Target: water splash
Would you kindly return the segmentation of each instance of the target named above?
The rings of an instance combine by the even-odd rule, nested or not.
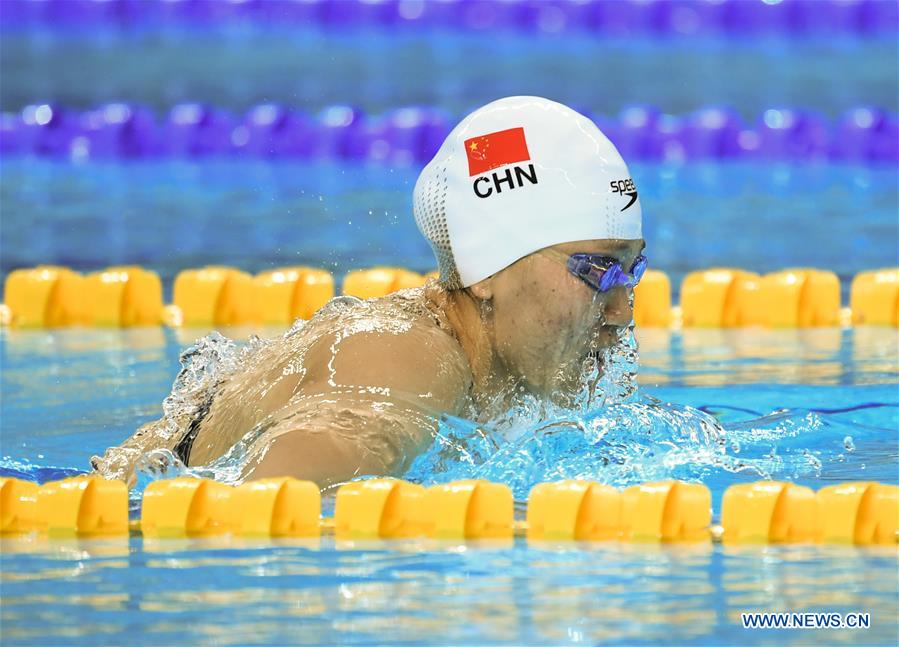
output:
[[[173,383],[171,391],[162,403],[163,417],[141,428],[130,441],[121,446],[108,448],[102,457],[92,456],[91,463],[98,473],[108,479],[123,479],[133,485],[132,466],[146,463],[153,460],[152,453],[160,443],[172,445],[182,438],[190,424],[208,404],[218,386],[241,366],[242,360],[252,355],[269,342],[254,336],[241,348],[232,340],[213,330],[182,352],[179,358],[181,368]]]
[[[86,472],[82,469],[42,465],[25,459],[16,459],[10,456],[5,456],[0,459],[0,477],[11,478],[33,481],[42,484],[46,482],[82,475]]]
[[[509,484],[518,500],[524,500],[534,483],[564,479],[589,479],[621,487],[647,481],[672,478],[709,484],[770,478],[795,480],[824,479],[850,471],[856,478],[863,462],[855,442],[868,440],[857,426],[842,421],[837,412],[790,409],[759,415],[746,409],[741,420],[723,422],[709,405],[699,408],[662,402],[637,391],[638,348],[632,329],[624,328],[610,347],[588,355],[583,363],[580,386],[571,395],[550,402],[514,385],[495,401],[504,405],[485,417],[470,409],[461,416],[441,415],[436,422],[432,443],[401,476],[424,485],[466,478],[481,478]],[[163,406],[162,429],[166,438],[177,439],[223,381],[241,367],[258,360],[259,351],[278,340],[252,339],[243,347],[215,332],[182,353],[182,367]],[[151,481],[184,474],[238,484],[258,447],[257,441],[275,422],[269,417],[254,425],[223,456],[203,466],[185,467],[169,449],[113,448],[106,453],[114,458],[117,452],[141,452],[136,468],[137,494]],[[371,327],[367,303],[350,297],[335,299],[321,311],[322,317],[342,319],[361,317],[354,325]],[[298,322],[282,337],[293,351],[301,347],[304,328],[321,322]],[[871,427],[864,433],[889,431]],[[114,468],[105,473],[115,477]]]
[[[231,485],[238,485],[242,480],[242,472],[246,459],[246,442],[240,442],[221,458],[208,465],[192,467],[188,467],[169,449],[155,449],[143,454],[137,462],[135,469],[135,483],[129,493],[130,511],[133,515],[139,511],[144,491],[149,484],[155,481],[180,477],[191,477],[211,479]]]
[[[632,329],[621,329],[615,343],[598,355],[586,359],[580,387],[570,399],[554,403],[528,396],[519,398],[507,412],[482,424],[447,414],[440,418],[438,431],[430,448],[416,459],[403,478],[427,484],[470,478],[481,478],[510,485],[517,500],[524,500],[532,486],[540,482],[567,479],[589,479],[618,486],[666,478],[698,480],[709,467],[738,471],[752,468],[728,455],[726,446],[727,430],[711,415],[690,407],[664,403],[638,393],[636,378],[638,362],[637,346]]]
[[[536,483],[566,479],[587,479],[620,487],[661,479],[677,479],[724,487],[736,480],[781,479],[804,482],[836,477],[862,469],[860,460],[849,465],[846,454],[856,450],[852,439],[844,432],[860,428],[832,414],[803,409],[783,409],[747,420],[723,423],[710,411],[658,400],[637,390],[636,379],[638,355],[631,330],[621,332],[619,341],[602,356],[603,371],[597,376],[597,367],[586,367],[583,387],[568,408],[531,400],[520,400],[505,416],[480,424],[456,416],[442,415],[433,445],[414,462],[403,478],[425,484],[443,483],[460,479],[481,478],[510,485],[517,500],[523,501]],[[868,427],[873,434],[888,434],[890,430]]]
[[[173,438],[182,431],[187,424],[196,417],[200,410],[213,394],[215,389],[225,378],[236,370],[239,353],[235,342],[214,330],[183,352],[179,359],[182,368],[176,377],[169,395],[165,399],[162,404],[164,421],[161,432],[166,439]],[[243,354],[250,352],[259,343],[257,338],[250,341]]]
[[[865,463],[861,457],[848,456],[841,439],[855,426],[834,416],[800,409],[779,412],[744,422],[723,424],[709,414],[692,407],[662,402],[644,395],[631,401],[612,405],[583,416],[562,415],[510,429],[498,429],[451,416],[442,416],[436,442],[415,461],[403,478],[425,484],[443,483],[460,479],[481,478],[510,485],[517,500],[525,500],[530,489],[539,482],[567,479],[587,479],[620,487],[661,479],[677,479],[705,483],[714,489],[734,482],[767,479],[796,481],[811,484],[824,480],[855,479]],[[884,462],[883,449],[874,442],[868,442],[867,461],[874,456]],[[875,437],[888,437],[891,430],[870,428]],[[867,477],[888,481],[896,478],[888,470],[882,475]]]

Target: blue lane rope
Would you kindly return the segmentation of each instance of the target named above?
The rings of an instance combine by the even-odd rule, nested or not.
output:
[[[49,103],[34,103],[15,113],[0,113],[0,152],[4,155],[32,155],[83,160],[211,157],[287,158],[321,160],[352,160],[393,165],[420,165],[430,160],[461,115],[451,115],[433,106],[406,106],[378,115],[368,115],[358,107],[334,104],[314,115],[277,104],[260,104],[242,115],[199,103],[175,104],[163,117],[144,107],[119,103],[105,104],[93,110],[80,111]],[[899,115],[876,107],[859,106],[831,121],[813,110],[798,108],[769,108],[748,124],[732,108],[709,106],[684,115],[668,115],[651,106],[630,106],[614,117],[585,113],[594,120],[627,160],[654,161],[677,163],[700,160],[836,162],[899,165]]]
[[[784,0],[780,2],[757,0],[587,0],[578,2],[561,0],[444,0],[437,2],[406,0],[382,0],[375,2],[360,0],[246,0],[242,2],[175,0],[4,0],[0,23],[4,29],[19,30],[40,27],[68,31],[99,27],[155,29],[175,24],[198,28],[244,24],[310,26],[336,31],[370,29],[392,32],[420,29],[489,33],[504,32],[553,35],[582,33],[624,38],[637,36],[686,37],[709,35],[752,37],[814,37],[891,35],[899,31],[899,5],[893,0]]]

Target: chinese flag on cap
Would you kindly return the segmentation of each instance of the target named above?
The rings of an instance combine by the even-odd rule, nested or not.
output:
[[[501,166],[531,159],[530,158],[523,127],[518,127],[468,139],[464,143],[468,159],[470,176],[475,176]]]

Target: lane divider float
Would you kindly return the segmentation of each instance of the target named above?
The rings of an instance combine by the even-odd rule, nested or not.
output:
[[[4,156],[37,156],[78,161],[189,158],[341,160],[401,168],[429,162],[460,117],[434,105],[405,105],[371,115],[358,105],[331,104],[312,114],[279,102],[256,104],[240,115],[225,107],[193,102],[177,102],[160,114],[137,104],[113,102],[82,110],[42,100],[25,106],[18,112],[0,112],[0,134]],[[763,162],[772,161],[852,163],[882,167],[899,163],[899,117],[890,110],[868,105],[854,105],[833,120],[808,107],[769,106],[750,120],[731,108],[707,104],[685,114],[667,114],[656,106],[627,104],[615,115],[586,112],[628,161],[663,161],[677,165],[703,160]],[[896,3],[874,0],[859,2],[838,1],[843,4],[892,5]],[[673,3],[637,1],[660,9]],[[619,16],[619,2],[609,9]],[[749,0],[735,0],[735,4],[752,5]],[[5,10],[12,0],[3,0]],[[704,0],[708,6],[719,0]]]
[[[301,2],[189,2],[169,0],[144,0],[136,4],[126,0],[80,3],[74,8],[66,1],[36,2],[25,0],[5,0],[5,25],[14,30],[43,29],[71,30],[104,28],[156,30],[176,25],[180,28],[215,25],[260,25],[280,24],[305,27],[313,25],[330,31],[349,33],[361,29],[376,29],[386,33],[404,34],[416,28],[482,32],[501,25],[504,29],[526,34],[546,32],[568,36],[587,33],[608,36],[691,37],[715,35],[763,38],[774,35],[793,39],[807,35],[869,38],[896,33],[897,9],[888,2],[850,2],[845,0],[787,1],[781,3],[741,0],[680,0],[676,3],[622,0],[611,5],[601,0],[547,3],[513,0],[474,6],[465,0],[444,0],[440,2],[423,2],[411,12],[402,2],[373,2],[369,0],[305,0]]]
[[[814,490],[788,482],[764,481],[730,486],[723,495],[720,526],[712,525],[711,493],[705,485],[671,480],[635,485],[622,490],[595,482],[572,480],[538,484],[530,491],[525,520],[515,521],[513,493],[506,485],[482,480],[464,480],[428,487],[388,477],[346,483],[337,490],[334,518],[321,517],[321,495],[315,483],[286,477],[265,479],[232,486],[205,479],[182,477],[152,482],[144,491],[140,521],[128,521],[128,489],[123,481],[106,480],[98,476],[79,476],[41,485],[13,478],[0,478],[0,534],[63,537],[123,536],[135,532],[152,539],[224,536],[275,537],[315,537],[332,533],[337,540],[424,538],[457,541],[524,537],[529,541],[615,541],[653,543],[722,541],[726,544],[815,544],[894,545],[899,525],[899,486],[868,482],[845,483]]]
[[[137,266],[118,266],[84,276],[66,267],[47,266],[12,271],[5,281],[5,304],[0,309],[1,323],[21,327],[109,326],[123,327],[165,324],[174,327],[206,327],[234,325],[289,325],[298,318],[308,319],[335,295],[335,278],[326,270],[302,266],[280,268],[253,275],[233,267],[211,266],[181,271],[174,280],[172,304],[163,306],[161,281],[156,273]],[[640,327],[730,328],[735,327],[800,328],[860,325],[899,326],[899,268],[860,272],[851,283],[850,308],[841,308],[839,279],[834,272],[810,268],[787,269],[762,275],[734,268],[715,268],[688,273],[681,284],[681,306],[672,306],[670,279],[663,271],[649,270],[635,290],[634,322]],[[380,297],[405,288],[419,287],[438,273],[422,274],[398,267],[377,267],[350,271],[343,280],[342,293],[364,299]]]
[[[686,327],[722,327],[759,326],[800,328],[823,326],[836,326],[840,324],[840,281],[833,272],[813,269],[790,269],[763,275],[730,268],[720,268],[690,273],[684,279],[681,294],[682,323]]]

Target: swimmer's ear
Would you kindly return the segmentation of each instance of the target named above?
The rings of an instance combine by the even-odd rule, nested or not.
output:
[[[491,287],[492,274],[491,276],[472,285],[468,289],[472,295],[481,300],[488,300],[492,298],[492,285]]]

